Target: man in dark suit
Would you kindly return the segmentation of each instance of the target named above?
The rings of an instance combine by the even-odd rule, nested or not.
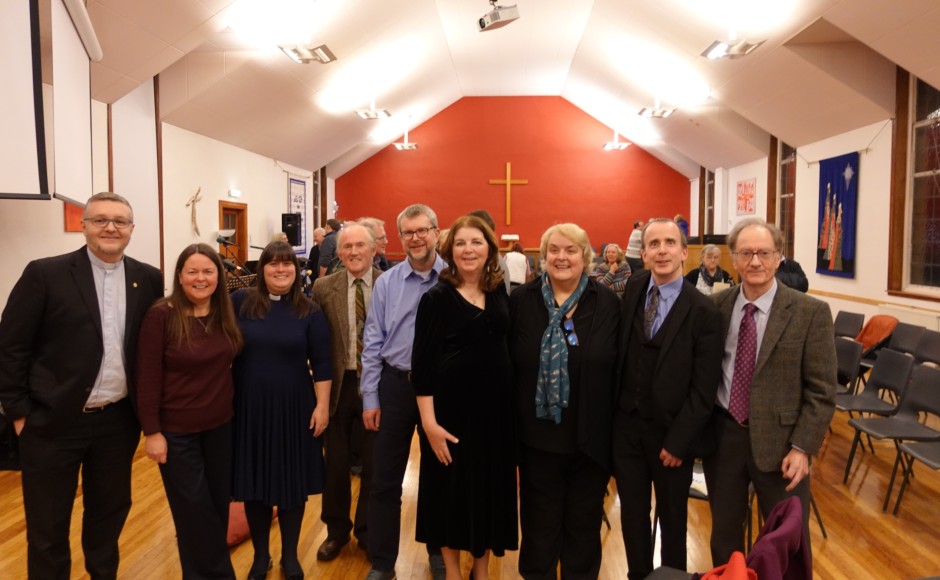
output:
[[[140,321],[151,304],[164,294],[161,271],[123,255],[134,228],[132,209],[125,198],[107,191],[90,197],[83,213],[83,230],[87,245],[72,253],[30,262],[10,294],[0,322],[0,401],[6,414],[13,419],[22,454],[22,481],[27,529],[29,578],[37,579],[69,579],[70,571],[69,523],[81,469],[83,498],[82,544],[86,568],[92,579],[116,578],[118,567],[118,539],[131,505],[131,462],[139,440],[139,425],[133,411],[131,382]]]
[[[323,497],[321,518],[329,532],[317,551],[317,559],[323,561],[333,560],[349,541],[350,530],[354,532],[361,548],[367,549],[367,507],[371,486],[374,431],[364,431],[362,420],[362,400],[359,393],[362,334],[375,280],[382,272],[373,266],[376,243],[370,229],[359,223],[346,225],[338,234],[338,254],[345,268],[315,282],[313,289],[314,298],[324,311],[330,327],[333,370],[330,410],[330,428],[325,432],[326,454],[326,480]],[[354,523],[350,521],[351,496],[350,485],[350,459],[353,452],[361,454],[363,466]],[[354,429],[358,423],[362,448],[354,448]],[[357,301],[361,295],[361,310],[357,310]]]
[[[716,452],[703,461],[712,515],[711,553],[715,566],[727,562],[733,552],[744,550],[743,530],[747,511],[749,483],[755,485],[760,509],[765,518],[778,502],[793,494],[801,498],[805,527],[808,523],[810,491],[809,478],[810,457],[818,452],[833,414],[837,365],[829,305],[776,282],[774,275],[783,253],[783,237],[779,229],[761,219],[751,218],[738,222],[726,238],[742,284],[713,297],[719,308],[726,336],[722,366],[723,377],[715,409]]]
[[[642,255],[647,267],[628,281],[623,300],[621,388],[614,422],[613,461],[621,503],[621,522],[631,580],[643,579],[653,571],[653,545],[650,533],[651,483],[655,490],[661,533],[661,559],[663,565],[684,570],[686,566],[687,501],[697,449],[695,444],[711,415],[721,370],[720,315],[712,302],[682,278],[682,263],[687,257],[686,239],[676,222],[666,219],[656,219],[644,226]]]

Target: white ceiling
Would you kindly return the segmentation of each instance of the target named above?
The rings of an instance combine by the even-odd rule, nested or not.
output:
[[[911,0],[516,0],[522,18],[497,31],[478,32],[476,20],[491,8],[486,0],[344,0],[332,20],[319,22],[311,44],[327,44],[339,60],[327,65],[294,63],[274,47],[257,49],[229,26],[236,4],[231,0],[88,0],[88,10],[106,57],[92,66],[92,98],[112,103],[155,75],[160,74],[160,115],[164,122],[303,168],[327,167],[328,176],[338,177],[463,96],[559,95],[686,175],[696,178],[700,168],[732,167],[767,156],[770,134],[798,146],[894,116],[895,63],[940,88],[940,3]],[[702,79],[712,96],[698,105],[683,104],[669,119],[647,120],[635,114],[658,96],[669,106],[670,89],[651,80],[650,71],[671,70],[670,79]],[[710,61],[698,55],[714,40],[727,38],[732,25],[742,38],[766,40],[753,54],[739,60]],[[370,98],[394,115],[385,121],[363,121],[353,110],[368,107]],[[746,12],[757,5],[774,11],[755,18]],[[734,2],[749,8],[728,13],[726,7]]]

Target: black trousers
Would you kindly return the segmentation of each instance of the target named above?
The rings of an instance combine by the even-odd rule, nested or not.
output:
[[[526,580],[553,580],[557,578],[557,565],[561,561],[561,577],[566,580],[597,580],[600,568],[602,552],[600,537],[604,497],[610,474],[606,469],[582,453],[558,454],[523,446],[520,458],[520,515],[522,538],[519,556],[519,573]]]
[[[86,569],[93,580],[116,578],[119,564],[118,540],[131,506],[131,463],[140,438],[140,430],[129,401],[125,398],[97,413],[83,414],[65,433],[50,437],[31,433],[28,416],[20,440],[22,482],[27,530],[28,575],[31,579],[48,580],[70,578],[71,561],[69,538],[70,522],[81,470],[83,504],[82,543]]]
[[[399,549],[401,522],[402,487],[415,428],[420,426],[415,391],[406,374],[384,364],[379,384],[379,395],[381,412],[380,429],[375,435],[373,447],[373,477],[367,517],[368,525],[368,553],[374,569],[382,571],[390,571],[394,569]],[[428,546],[428,553],[432,555],[440,554],[440,547]]]
[[[365,431],[361,440],[361,449],[355,446],[353,434],[356,428],[363,430],[362,411],[362,401],[358,394],[359,380],[354,370],[347,370],[344,376],[337,406],[324,436],[326,448],[326,477],[323,495],[321,518],[328,528],[327,538],[341,541],[347,540],[351,530],[361,544],[368,545],[367,532],[368,528],[367,515],[373,468],[373,451],[375,432]],[[350,520],[351,501],[350,474],[350,458],[357,451],[363,461],[359,495],[357,503],[354,522]]]
[[[790,492],[784,491],[790,481],[783,478],[781,469],[768,472],[760,471],[754,463],[748,429],[739,425],[725,413],[716,409],[715,421],[717,444],[717,452],[703,459],[703,464],[712,518],[711,551],[714,566],[726,563],[734,551],[744,551],[744,534],[748,503],[748,485],[753,483],[758,499],[759,508],[765,519],[778,502],[792,495],[800,497],[802,506],[805,536],[809,542],[810,477],[806,477]]]
[[[216,428],[196,433],[163,433],[168,443],[167,461],[160,469],[176,531],[181,565],[184,579],[235,579],[226,540],[231,492],[232,436],[231,421]]]
[[[638,580],[646,577],[653,572],[654,545],[651,535],[651,485],[655,490],[661,533],[661,565],[683,570],[687,568],[687,549],[686,545],[688,498],[692,477],[693,462],[688,460],[678,467],[664,467],[659,457],[664,438],[655,426],[635,412],[629,413],[618,411],[614,421],[613,464],[621,506],[621,524],[628,565],[628,578]]]

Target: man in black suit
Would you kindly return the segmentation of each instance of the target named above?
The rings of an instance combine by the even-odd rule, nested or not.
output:
[[[163,278],[158,269],[123,256],[134,227],[132,209],[125,198],[108,191],[91,196],[82,215],[86,246],[72,253],[30,262],[10,294],[0,322],[0,401],[20,438],[23,494],[27,528],[29,578],[36,579],[69,579],[71,566],[69,538],[70,518],[81,469],[83,500],[82,544],[86,568],[92,579],[115,579],[119,567],[118,540],[131,505],[131,464],[139,439],[139,426],[129,397],[140,321],[150,305],[163,294]]]
[[[621,387],[614,424],[613,454],[614,470],[621,502],[621,519],[630,580],[645,578],[653,571],[653,546],[650,533],[651,483],[655,489],[661,532],[661,559],[663,565],[684,570],[686,566],[687,503],[694,459],[699,450],[695,445],[710,417],[721,375],[722,342],[719,312],[712,302],[682,278],[682,263],[687,257],[686,239],[676,222],[666,219],[650,220],[643,230],[643,259],[648,267],[628,280],[623,300],[622,371]]]

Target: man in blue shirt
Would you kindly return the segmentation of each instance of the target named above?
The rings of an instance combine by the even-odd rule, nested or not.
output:
[[[374,443],[374,469],[368,516],[369,554],[373,566],[366,580],[394,580],[400,535],[402,485],[414,431],[420,421],[414,389],[410,381],[411,359],[417,308],[422,295],[437,283],[439,272],[446,266],[436,251],[439,232],[437,217],[433,210],[425,205],[415,204],[404,209],[398,217],[397,226],[407,259],[389,270],[376,280],[364,331],[360,388],[363,401],[363,420],[366,430],[377,431]],[[443,562],[438,551],[429,547],[435,579],[443,572]]]

